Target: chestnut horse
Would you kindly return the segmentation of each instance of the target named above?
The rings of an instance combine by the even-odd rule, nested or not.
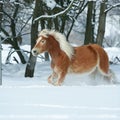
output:
[[[53,30],[51,30],[43,29],[39,34],[38,38],[34,47],[32,50],[32,54],[35,56],[46,51],[50,54],[52,60],[51,61],[51,66],[53,70],[53,73],[49,76],[48,81],[50,83],[51,83],[55,85],[61,85],[68,71],[69,72],[79,73],[81,73],[79,74],[86,73],[90,74],[95,73],[96,70],[103,76],[109,79],[111,78],[111,74],[109,71],[109,62],[108,57],[106,53],[103,48],[96,44],[91,44],[78,47],[73,47],[66,41],[66,37],[62,34]],[[55,79],[57,79],[55,83],[52,81]]]

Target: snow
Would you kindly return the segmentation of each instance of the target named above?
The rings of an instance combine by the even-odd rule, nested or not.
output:
[[[100,86],[96,87],[90,86],[68,87],[65,86],[61,87],[47,87],[34,86],[30,87],[26,86],[27,87],[22,87],[18,86],[20,87],[3,87],[0,91],[0,97],[1,95],[0,103],[0,107],[3,109],[0,109],[0,119],[3,120],[25,120],[56,120],[81,120],[79,119],[86,120],[119,120],[120,118],[120,107],[119,100],[120,96],[119,91],[120,90],[118,86]]]
[[[44,0],[44,1],[46,4],[50,9],[54,9],[55,5],[56,7],[56,2],[53,0]]]
[[[108,53],[109,61],[113,61],[114,63],[117,62],[119,62],[114,59],[117,57],[120,59],[120,48],[112,47],[110,48],[105,48],[106,52]],[[112,49],[111,50],[111,48],[112,48]]]
[[[48,83],[47,80],[48,77],[51,73],[50,62],[36,62],[35,74],[33,78],[25,78],[24,75],[26,65],[18,64],[5,64],[4,60],[5,60],[9,49],[7,45],[4,45],[2,53],[3,67],[3,82],[1,87],[0,85],[0,120],[120,120],[120,84],[111,84],[102,80],[98,79],[98,81],[91,81],[88,76],[83,76],[72,74],[68,74],[62,86],[54,86]],[[110,57],[114,55],[114,57],[120,57],[120,52],[119,48],[105,48],[109,56]],[[120,63],[114,64],[109,67],[114,71],[119,82],[120,82],[120,73],[119,75],[120,67]],[[29,48],[29,46],[22,46],[22,50],[23,49]]]

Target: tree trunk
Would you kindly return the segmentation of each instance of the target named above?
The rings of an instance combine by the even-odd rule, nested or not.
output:
[[[105,32],[106,18],[106,12],[105,11],[107,7],[106,2],[109,0],[103,0],[103,2],[101,4],[100,9],[99,22],[98,31],[96,40],[97,44],[101,45],[102,46],[104,36]]]
[[[45,20],[43,19],[44,20],[41,19],[40,21],[41,29],[44,29],[45,27]],[[48,19],[47,23],[48,21],[47,28],[50,29],[51,29],[52,25],[52,21],[53,20],[49,19]],[[45,59],[45,61],[49,61],[50,59],[49,60],[49,56],[48,52],[46,52],[44,53]],[[41,14],[45,14],[44,11],[44,5],[43,7],[41,3]]]
[[[10,43],[17,53],[20,59],[22,64],[25,64],[26,62],[26,61],[23,54],[22,53],[18,43],[18,37],[16,35],[16,26],[15,19],[17,19],[17,16],[19,8],[19,4],[16,4],[15,6],[15,10],[13,15],[11,19],[11,23],[10,26],[12,34],[13,39],[12,39]],[[17,0],[16,0],[16,2],[20,2]]]
[[[93,20],[92,22],[93,18],[93,9],[94,11],[93,7],[94,8],[93,4],[94,6],[94,1],[88,1],[88,10],[87,15],[86,28],[85,37],[84,44],[94,43],[94,37],[93,37],[94,35],[93,24],[92,25]]]
[[[33,22],[35,18],[36,18],[42,14],[40,8],[41,10],[42,5],[41,7],[42,3],[42,1],[40,0],[36,0],[35,7],[33,14],[33,17],[31,29],[31,50],[35,44],[36,40],[38,36],[38,22],[40,21]],[[33,77],[34,75],[34,71],[36,63],[36,57],[31,54],[30,55],[29,60],[27,64],[25,73],[25,77]]]
[[[1,43],[1,34],[0,36],[0,85],[2,85],[2,58],[1,60],[2,57],[1,52],[2,48]],[[0,35],[1,33],[1,29],[2,17],[3,11],[2,10],[3,2],[4,1],[0,0]]]
[[[50,60],[48,52],[45,52],[45,61],[49,61]]]
[[[30,57],[26,67],[25,76],[26,77],[33,77],[34,75],[34,70],[36,63],[36,57],[32,56],[32,54],[30,54]]]
[[[22,64],[26,64],[26,61],[23,54],[22,53],[21,49],[18,44],[17,42],[17,45],[13,46],[17,53],[19,57]]]
[[[14,48],[18,55],[20,59],[22,64],[25,64],[26,62],[26,61],[23,54],[22,53],[18,43],[18,37],[16,35],[16,23],[15,25],[14,20],[15,19],[11,20],[11,30],[13,38],[14,39],[10,42],[13,48]]]

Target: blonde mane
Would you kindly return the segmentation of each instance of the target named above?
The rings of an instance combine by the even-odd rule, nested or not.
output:
[[[70,59],[71,59],[74,53],[74,50],[72,46],[67,42],[66,37],[62,34],[54,30],[43,29],[39,34],[39,36],[49,37],[48,36],[48,35],[52,35],[55,39],[56,40],[59,42],[61,50],[64,51],[69,58]]]

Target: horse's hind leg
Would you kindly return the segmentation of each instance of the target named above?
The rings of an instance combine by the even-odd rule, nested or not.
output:
[[[90,75],[90,77],[94,85],[99,84],[97,83],[102,84],[100,83],[104,84],[102,83],[107,84],[105,83],[109,84],[107,83],[112,84],[113,83],[113,79],[114,79],[112,74],[111,71],[107,73],[106,73],[101,70],[97,68],[96,67],[95,71],[93,71]]]
[[[119,83],[117,80],[117,78],[114,72],[110,69],[109,70],[109,71],[107,75],[106,77],[105,75],[105,79],[110,81],[110,83],[115,84]]]
[[[114,73],[110,68],[108,71],[108,73],[106,73],[99,69],[99,71],[103,77],[104,79],[105,80],[111,84],[115,83],[117,79]]]

